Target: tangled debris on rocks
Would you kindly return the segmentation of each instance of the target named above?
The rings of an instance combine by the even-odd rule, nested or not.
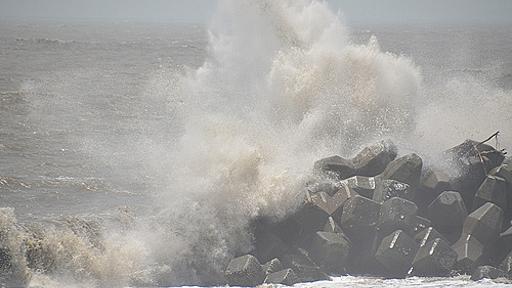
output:
[[[312,185],[315,189],[308,188],[302,205],[294,214],[277,223],[267,219],[258,219],[254,226],[255,249],[251,253],[232,260],[226,270],[226,280],[229,285],[252,286],[267,283],[290,285],[295,283],[330,279],[327,275],[367,275],[391,278],[403,278],[411,276],[446,276],[460,274],[469,274],[474,281],[484,278],[512,277],[512,230],[510,226],[512,201],[512,162],[503,151],[486,144],[492,137],[483,142],[469,140],[445,152],[443,156],[453,169],[460,169],[459,173],[447,173],[437,167],[424,167],[422,158],[414,153],[397,158],[397,148],[389,141],[383,141],[367,147],[351,160],[336,155],[314,162],[314,172],[332,180],[333,185]]]

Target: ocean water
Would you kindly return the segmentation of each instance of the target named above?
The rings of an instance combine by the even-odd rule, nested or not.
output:
[[[32,273],[32,287],[73,287],[176,286],[216,282],[230,257],[252,250],[250,224],[257,216],[280,218],[293,211],[302,198],[304,183],[310,180],[313,161],[332,154],[350,156],[367,143],[390,137],[400,148],[400,154],[415,150],[429,166],[439,164],[439,152],[470,138],[482,140],[500,129],[499,147],[512,149],[512,27],[480,25],[348,25],[324,3],[313,1],[222,1],[210,25],[124,23],[0,22],[0,205],[14,210],[0,210],[0,226],[16,230],[11,239],[36,238],[38,264],[30,267],[21,259],[18,270]],[[342,277],[330,282],[297,285],[303,287],[452,286],[496,287],[506,284],[487,281],[472,283],[465,277],[446,279],[412,278],[400,281],[360,277]]]

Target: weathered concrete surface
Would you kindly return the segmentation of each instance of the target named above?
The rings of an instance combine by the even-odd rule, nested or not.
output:
[[[315,170],[326,174],[340,180],[346,179],[355,175],[356,171],[352,162],[350,159],[346,159],[340,156],[335,155],[335,156],[328,157],[315,162],[314,166]]]
[[[345,231],[352,241],[357,241],[365,238],[370,234],[372,234],[375,230],[379,216],[381,205],[373,200],[357,195],[349,199],[345,204],[343,208],[343,212],[339,222],[344,232]]]
[[[230,262],[225,272],[225,277],[229,285],[234,286],[239,286],[248,287],[260,285],[264,281],[265,277],[262,267],[258,260],[254,256],[250,255],[246,255],[234,259]]]
[[[491,202],[499,206],[503,211],[507,211],[507,186],[505,180],[502,178],[488,175],[480,186],[475,195],[473,203],[473,210],[475,210],[487,202]]]
[[[422,171],[423,163],[422,159],[418,155],[413,153],[402,157],[397,159],[393,161],[389,164],[381,175],[382,179],[396,180],[397,181],[411,185],[414,188],[418,187],[420,180]]]
[[[495,241],[498,237],[501,230],[503,219],[503,213],[502,209],[493,203],[487,202],[479,208],[470,214],[466,219],[464,223],[462,235],[471,235],[481,242],[483,245],[487,245]]]
[[[452,247],[457,254],[458,255],[456,265],[455,264],[456,269],[464,273],[469,274],[477,267],[482,264],[486,261],[484,251],[485,247],[476,239],[470,235],[466,235],[468,236],[463,237],[456,242]]]
[[[345,272],[346,263],[351,249],[351,244],[344,234],[339,233],[321,232],[317,232],[313,240],[310,250],[310,256],[325,272],[332,273],[341,274]]]
[[[419,245],[409,236],[401,230],[398,230],[387,236],[383,239],[376,253],[375,257],[382,265],[386,270],[388,277],[405,277],[412,265],[412,262],[416,254]]]
[[[412,202],[398,197],[394,197],[384,202],[381,207],[379,215],[378,224],[378,228],[380,233],[387,235],[392,232],[398,230],[403,230],[407,232],[405,233],[412,234],[415,227],[415,223],[417,215],[417,206]]]
[[[484,279],[490,279],[505,278],[507,274],[503,271],[494,267],[490,266],[480,266],[475,269],[471,275],[471,280],[476,281],[478,281]]]
[[[463,200],[460,194],[454,191],[444,191],[435,199],[434,199],[427,209],[429,218],[436,229],[442,233],[449,232],[456,232],[460,233],[463,224],[468,214]]]
[[[414,202],[415,196],[415,191],[410,185],[394,180],[382,180],[377,183],[374,194],[372,199],[377,202],[381,203],[394,197],[400,197]]]
[[[372,145],[365,148],[354,157],[352,161],[357,172],[356,174],[361,176],[365,176],[372,177],[382,173],[389,163],[395,159],[397,155],[397,149],[395,145],[390,141],[381,141],[377,143]]]
[[[264,283],[271,284],[279,284],[288,286],[292,286],[297,283],[299,282],[299,280],[297,276],[293,270],[291,269],[285,269],[273,273],[267,276],[264,282]]]
[[[412,274],[420,276],[443,276],[448,274],[454,265],[457,259],[457,255],[446,241],[439,238],[433,240],[420,247],[417,254],[414,259]]]

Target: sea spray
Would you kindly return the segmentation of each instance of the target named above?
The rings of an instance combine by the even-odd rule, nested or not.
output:
[[[331,154],[350,154],[363,143],[389,136],[408,134],[414,127],[414,105],[419,92],[421,80],[419,71],[408,58],[381,52],[376,39],[372,38],[368,45],[351,45],[339,15],[332,13],[326,3],[317,1],[220,1],[218,12],[210,29],[209,54],[203,66],[194,71],[189,71],[179,80],[178,89],[169,92],[172,101],[181,103],[177,110],[177,121],[183,125],[177,145],[172,149],[171,164],[168,170],[171,185],[159,194],[158,201],[167,206],[159,220],[168,230],[162,244],[155,236],[158,255],[158,261],[187,272],[194,271],[200,280],[220,274],[225,267],[227,258],[252,250],[250,224],[253,219],[263,216],[281,218],[294,210],[303,198],[303,188],[315,160]]]

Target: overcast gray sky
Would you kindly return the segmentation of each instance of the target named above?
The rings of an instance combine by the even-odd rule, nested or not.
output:
[[[206,23],[210,17],[216,4],[216,0],[0,0],[0,19],[47,20],[93,20],[112,21],[129,20],[145,22],[189,22]],[[328,0],[335,11],[340,9],[348,22],[367,23],[424,22],[431,23],[512,23],[512,0]]]

